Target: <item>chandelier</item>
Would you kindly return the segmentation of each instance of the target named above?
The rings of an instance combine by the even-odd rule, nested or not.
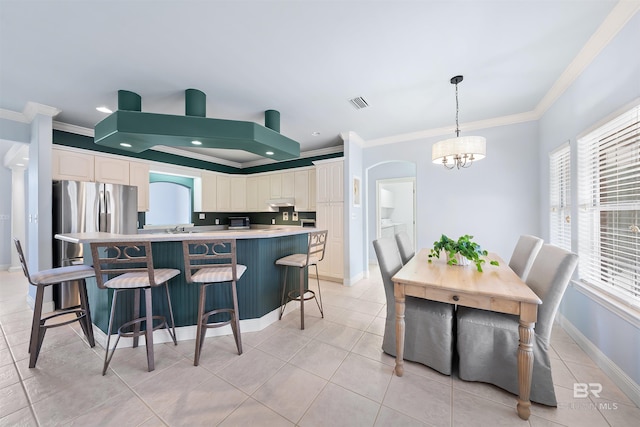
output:
[[[456,107],[456,137],[440,141],[434,144],[432,148],[432,160],[434,164],[443,164],[446,169],[453,169],[455,166],[457,169],[470,167],[473,162],[484,158],[486,154],[486,138],[479,136],[468,136],[460,137],[458,118],[459,113],[458,96],[458,84],[463,80],[463,76],[459,75],[451,78],[450,82],[455,85]]]

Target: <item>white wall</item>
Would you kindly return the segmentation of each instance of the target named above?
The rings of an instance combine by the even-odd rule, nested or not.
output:
[[[572,170],[572,193],[575,198],[577,181],[576,170],[576,137],[603,119],[640,96],[640,56],[638,52],[640,44],[640,14],[636,14],[610,43],[543,116],[539,122],[540,136],[539,168],[541,172],[541,189],[540,204],[542,237],[549,240],[548,193],[548,153],[567,140],[571,141]],[[569,286],[559,312],[608,358],[638,385],[640,380],[640,321],[630,322],[582,292],[578,286]],[[572,247],[577,253],[577,221],[572,222]],[[574,199],[572,217],[577,219],[577,204]]]
[[[13,142],[0,140],[0,231],[0,269],[5,269],[9,267],[11,263],[11,250],[15,250],[11,240],[11,220],[12,178],[12,171],[4,166],[3,160],[7,152],[13,144]]]
[[[431,144],[442,138],[436,138],[420,141],[391,144],[365,148],[363,167],[367,168],[392,160],[416,163],[416,225],[417,249],[431,247],[443,232],[454,239],[464,234],[471,234],[485,249],[498,253],[507,261],[520,234],[539,234],[540,212],[539,204],[538,140],[537,122],[519,124],[497,127],[473,133],[487,137],[487,157],[467,169],[459,170],[448,170],[431,162]],[[367,180],[377,179],[372,168]],[[375,236],[375,221],[373,232],[369,226],[369,236]],[[368,216],[371,217],[371,203]]]

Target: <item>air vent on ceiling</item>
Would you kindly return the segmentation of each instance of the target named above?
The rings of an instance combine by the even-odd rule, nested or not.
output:
[[[368,107],[368,104],[366,100],[362,97],[357,97],[349,100],[350,103],[357,109],[362,109]]]

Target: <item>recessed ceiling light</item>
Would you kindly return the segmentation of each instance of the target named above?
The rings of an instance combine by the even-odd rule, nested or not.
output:
[[[194,140],[190,142],[194,145],[202,145],[202,142],[197,140]]]
[[[120,146],[129,148],[130,146],[131,148],[131,144],[125,143],[120,143]]]
[[[265,154],[270,156],[274,154],[275,153],[271,151],[267,151]]]
[[[103,113],[110,114],[112,113],[112,110],[105,106],[98,106],[100,107],[96,107],[96,110]]]
[[[24,166],[24,164],[20,163],[16,163],[16,166]]]
[[[23,160],[29,160],[29,158],[27,157],[23,157]]]
[[[315,131],[310,135],[315,136],[319,136],[320,134],[320,132],[316,131]]]

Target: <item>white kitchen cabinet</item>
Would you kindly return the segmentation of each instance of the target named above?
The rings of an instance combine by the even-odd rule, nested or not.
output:
[[[316,183],[316,168],[309,170],[309,211],[316,211],[316,194],[317,190]]]
[[[225,175],[218,175],[216,179],[216,194],[217,212],[231,212],[231,200],[230,177]]]
[[[246,178],[246,208],[248,212],[259,212],[258,201],[258,184],[259,178],[256,176],[251,176]]]
[[[258,178],[258,211],[262,212],[277,211],[277,208],[272,208],[266,204],[266,200],[271,199],[271,175],[263,175]]]
[[[149,165],[145,163],[133,162],[129,162],[129,184],[138,187],[138,212],[149,211]]]
[[[234,176],[230,178],[230,207],[232,212],[243,212],[247,210],[247,200],[246,196],[247,188],[247,178],[244,176]]]
[[[269,198],[279,198],[283,197],[282,194],[282,174],[280,173],[269,174],[270,187]]]
[[[340,202],[344,200],[343,188],[344,184],[343,173],[343,159],[341,158],[337,160],[330,160],[320,161],[316,163],[317,182],[317,203],[336,202]]]
[[[202,211],[207,212],[213,212],[217,211],[217,174],[212,173],[208,172],[202,172],[201,176],[202,190],[201,201],[201,205]]]
[[[125,160],[115,158],[99,156],[94,156],[95,174],[95,181],[98,182],[118,184],[129,185],[130,177],[129,162]]]
[[[309,185],[309,173],[306,169],[301,171],[296,171],[294,174],[295,190],[294,188],[295,206],[295,211],[309,211],[309,202],[310,198]]]
[[[64,150],[52,149],[52,179],[57,180],[88,181],[89,182],[94,181],[94,170],[95,172],[94,156],[87,154]]]
[[[344,275],[344,258],[343,213],[343,202],[333,202],[331,203],[318,203],[316,213],[316,227],[319,229],[328,229],[327,241],[324,260],[318,263],[318,274],[323,278],[329,280],[342,282]]]
[[[344,277],[344,213],[343,190],[343,158],[314,162],[316,166],[316,172],[315,176],[317,193],[316,216],[316,227],[320,229],[327,229],[328,233],[325,259],[318,264],[319,275],[326,279],[342,282]]]
[[[295,198],[295,172],[281,172],[281,198]]]

